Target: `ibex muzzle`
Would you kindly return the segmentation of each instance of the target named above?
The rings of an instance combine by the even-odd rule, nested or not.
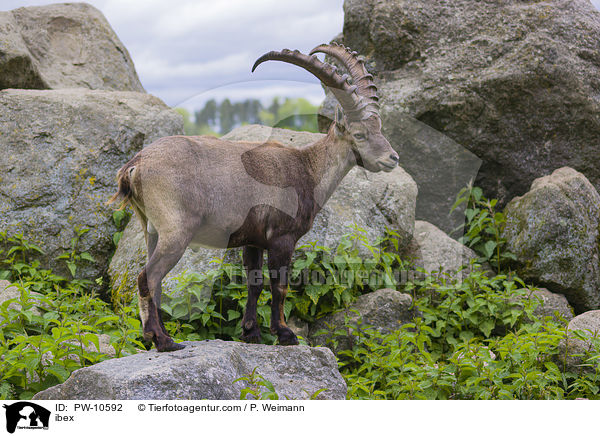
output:
[[[248,299],[242,322],[242,340],[249,342],[260,342],[260,330],[256,317],[257,301],[263,288],[262,275],[263,253],[267,251],[272,297],[271,329],[282,345],[298,344],[297,336],[286,326],[283,307],[287,291],[287,273],[296,242],[311,228],[314,218],[348,171],[357,164],[371,171],[391,171],[397,166],[398,156],[382,134],[377,95],[373,79],[355,53],[341,45],[318,45],[309,56],[296,51],[269,52],[258,59],[252,70],[266,60],[276,60],[294,64],[312,73],[334,93],[343,111],[343,116],[332,124],[327,135],[316,142],[300,149],[286,147],[276,142],[255,143],[226,141],[207,136],[197,137],[176,136],[163,138],[146,147],[118,171],[119,190],[111,200],[123,197],[123,205],[130,203],[142,225],[148,249],[148,263],[138,277],[140,315],[142,320],[144,337],[153,341],[159,351],[170,351],[184,348],[169,337],[160,318],[161,281],[179,260],[188,246],[201,245],[215,247],[243,247],[243,260],[248,272]],[[349,72],[349,76],[339,74],[334,67],[321,61],[315,56],[315,52],[323,52],[339,60]]]

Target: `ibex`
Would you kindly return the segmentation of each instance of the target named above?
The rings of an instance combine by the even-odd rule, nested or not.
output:
[[[262,275],[263,253],[267,249],[272,298],[270,329],[281,345],[298,345],[297,337],[286,324],[283,308],[287,290],[287,272],[296,243],[311,227],[316,215],[350,169],[357,164],[371,172],[392,171],[400,158],[380,131],[382,127],[375,85],[362,60],[344,46],[334,44],[317,46],[308,55],[286,49],[267,53],[256,60],[252,72],[264,61],[275,60],[294,64],[310,72],[332,91],[341,106],[342,112],[331,125],[326,136],[303,148],[290,148],[276,142],[259,143],[222,140],[207,136],[176,136],[161,138],[140,151],[117,172],[118,191],[109,202],[122,198],[122,207],[130,203],[142,225],[148,250],[148,262],[138,277],[140,315],[142,320],[144,338],[153,341],[158,351],[178,350],[184,346],[173,341],[166,331],[160,318],[161,281],[180,259],[188,246],[229,247],[243,247],[243,261],[248,277],[248,298],[242,322],[242,341],[260,343],[260,329],[256,319],[257,301],[263,288]],[[320,61],[316,56],[317,52],[325,53],[340,61],[347,69],[352,80],[351,85],[348,75],[340,75],[334,66]]]

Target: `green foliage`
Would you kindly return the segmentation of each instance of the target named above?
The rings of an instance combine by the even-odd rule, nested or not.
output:
[[[78,227],[74,227],[75,236],[70,241],[71,248],[70,252],[58,256],[57,259],[63,261],[67,267],[72,279],[76,279],[76,273],[78,265],[84,261],[93,263],[95,261],[91,255],[87,252],[80,252],[78,249],[78,245],[82,236],[87,233],[90,229],[82,229]],[[91,284],[89,281],[81,281],[78,285],[85,286]]]
[[[227,340],[236,339],[241,336],[241,327],[240,323],[248,296],[245,283],[246,274],[241,262],[233,264],[226,263],[218,259],[220,267],[206,274],[192,273],[184,273],[176,277],[177,285],[171,295],[166,297],[162,305],[162,309],[167,316],[165,326],[170,335],[178,339],[186,340],[223,339]],[[271,334],[268,327],[270,323],[270,292],[263,292],[259,298],[257,313],[258,321],[261,326],[263,340],[267,342],[274,342],[276,337]],[[291,308],[291,302],[286,302],[285,310],[288,315]]]
[[[113,211],[112,218],[114,224],[117,229],[112,238],[114,246],[117,247],[120,240],[123,232],[131,217],[131,213],[127,208],[122,210],[117,210]]]
[[[0,235],[0,245],[7,247],[1,254],[2,274],[19,292],[19,297],[8,300],[0,304],[0,399],[28,399],[39,391],[66,380],[73,370],[96,363],[110,357],[100,352],[99,334],[108,334],[117,355],[135,353],[137,348],[144,348],[140,340],[140,324],[134,307],[112,308],[88,289],[89,281],[65,278],[39,268],[39,263],[29,258],[41,253],[41,249],[25,240],[22,235],[8,236],[4,233]],[[80,238],[87,231],[77,228],[71,243],[71,251],[59,257],[67,264],[69,273],[74,276],[80,262],[93,262],[91,256],[78,252],[77,247]]]
[[[586,357],[584,365],[588,368],[587,372],[572,373],[565,370],[564,357],[560,352],[559,343],[566,335],[565,324],[548,317],[542,320],[533,318],[519,328],[498,336],[493,334],[488,337],[476,331],[459,342],[448,343],[440,347],[440,334],[431,326],[444,319],[442,314],[435,322],[418,317],[412,322],[389,334],[383,334],[373,327],[350,323],[344,327],[354,335],[353,349],[339,352],[340,371],[348,384],[348,399],[565,399],[584,398],[597,399],[600,379],[600,343],[596,342]],[[421,310],[426,309],[424,300],[418,300],[417,307]],[[590,338],[584,332],[579,333],[585,338]],[[446,349],[446,353],[440,353],[440,348]]]
[[[463,234],[458,241],[473,249],[479,256],[479,263],[488,262],[499,273],[508,261],[517,259],[514,255],[506,250],[506,239],[501,236],[505,220],[504,214],[495,210],[497,199],[486,199],[480,187],[466,187],[460,191],[452,210],[464,204],[466,205],[465,213],[466,223],[453,231],[456,232],[461,231]]]
[[[312,243],[298,248],[297,257],[292,266],[289,283],[303,283],[302,291],[294,294],[294,314],[303,320],[311,321],[324,315],[345,308],[363,293],[387,287],[396,288],[400,278],[393,273],[407,268],[407,263],[402,261],[397,251],[397,234],[389,229],[386,237],[370,244],[363,229],[355,228],[353,232],[343,237],[335,251]],[[396,249],[388,249],[396,244]],[[360,252],[371,254],[366,256]]]
[[[241,389],[240,394],[240,400],[278,400],[279,396],[275,390],[274,385],[257,372],[257,368],[254,368],[252,372],[233,381],[234,383],[245,381],[249,386]]]
[[[6,231],[0,233],[0,255],[2,260],[0,264],[0,279],[5,280],[14,281],[18,279],[32,279],[34,274],[37,275],[37,271],[35,265],[39,265],[39,261],[31,264],[27,261],[30,257],[44,253],[42,249],[36,245],[26,240],[22,234],[8,235]]]
[[[490,276],[475,263],[472,271],[462,280],[452,280],[427,276],[421,281],[409,282],[404,290],[413,294],[416,300],[416,305],[422,314],[423,325],[431,329],[431,342],[430,351],[438,356],[448,352],[458,345],[476,337],[484,339],[494,334],[500,334],[519,328],[532,317],[535,299],[531,298],[531,290],[517,277],[510,278],[504,275]]]

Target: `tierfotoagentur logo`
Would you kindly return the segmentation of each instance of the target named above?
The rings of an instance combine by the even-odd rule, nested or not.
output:
[[[6,417],[6,428],[9,433],[14,433],[16,429],[25,429],[29,430],[34,429],[48,429],[51,412],[43,407],[31,402],[22,401],[8,405],[4,405]]]

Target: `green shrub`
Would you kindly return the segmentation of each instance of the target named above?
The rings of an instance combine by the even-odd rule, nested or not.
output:
[[[136,353],[136,349],[144,347],[140,340],[140,322],[137,317],[135,308],[130,306],[115,309],[100,299],[89,288],[90,282],[73,278],[67,279],[48,270],[40,269],[38,262],[29,258],[43,252],[40,248],[26,241],[22,235],[7,236],[4,232],[0,237],[0,246],[6,247],[1,255],[2,277],[12,282],[12,286],[18,289],[20,296],[0,303],[0,399],[29,399],[37,392],[64,381],[76,369],[96,363],[110,357],[94,350],[99,350],[99,334],[109,334],[117,357],[125,353]],[[86,231],[78,231],[72,244],[72,251],[59,258],[67,262],[69,274],[75,275],[78,264],[83,261],[92,262],[91,256],[77,252],[77,242]]]
[[[472,271],[462,279],[454,279],[426,276],[424,280],[409,282],[405,287],[405,291],[412,293],[417,309],[422,313],[423,325],[431,329],[431,351],[439,355],[446,354],[459,344],[466,342],[476,337],[483,339],[488,338],[494,334],[504,334],[509,331],[515,331],[530,319],[537,302],[532,296],[532,291],[517,277],[509,277],[505,275],[497,275],[490,277],[490,273],[477,264],[472,264]]]
[[[177,339],[187,340],[222,339],[228,340],[240,338],[241,334],[241,327],[240,322],[247,299],[247,292],[245,282],[245,271],[241,263],[225,263],[221,261],[220,267],[205,274],[193,273],[183,273],[176,277],[177,285],[171,296],[167,296],[161,307],[166,314],[165,325],[167,331]],[[272,342],[277,338],[269,332],[270,317],[269,292],[265,290],[259,298],[257,312],[258,319],[262,329],[263,340]],[[292,305],[291,301],[287,301],[284,309],[288,317]]]
[[[585,364],[587,371],[572,373],[565,370],[564,357],[560,352],[559,343],[566,335],[565,325],[548,318],[542,321],[538,320],[504,336],[496,336],[485,339],[475,336],[454,346],[448,354],[441,355],[431,351],[438,340],[433,329],[425,325],[420,318],[390,334],[383,334],[371,327],[358,325],[348,325],[356,336],[352,350],[340,352],[340,370],[348,386],[348,399],[570,399],[581,398],[598,399],[600,376],[600,344],[596,343],[588,355]]]
[[[506,249],[506,239],[501,236],[502,231],[506,221],[503,212],[496,211],[497,199],[486,199],[481,188],[477,187],[466,187],[461,190],[453,207],[452,211],[462,204],[466,204],[465,214],[466,222],[452,232],[462,234],[458,241],[473,249],[479,256],[478,263],[488,262],[498,274],[503,270],[503,266],[517,258]]]
[[[393,272],[405,269],[407,265],[398,254],[397,234],[389,230],[385,238],[372,242],[368,241],[364,230],[355,227],[353,232],[343,237],[335,250],[313,244],[300,246],[290,275],[292,284],[297,281],[303,284],[301,291],[293,294],[293,313],[301,319],[310,321],[348,306],[361,294],[386,287],[396,288],[400,280]],[[371,257],[362,255],[361,251],[370,253]]]

